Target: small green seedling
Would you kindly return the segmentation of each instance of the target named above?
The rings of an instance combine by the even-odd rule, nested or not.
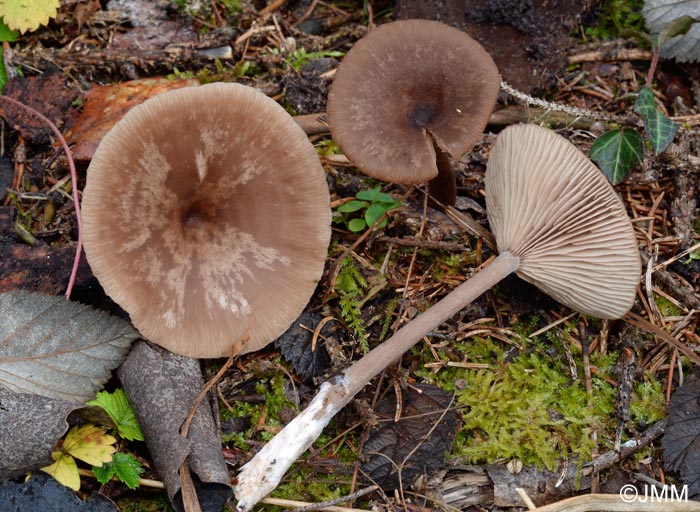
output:
[[[327,51],[309,52],[303,47],[291,52],[285,59],[285,63],[287,67],[292,68],[296,71],[300,71],[302,67],[310,61],[316,59],[330,57],[334,57],[336,58],[344,56],[344,52],[338,51]]]
[[[381,191],[379,185],[375,188],[358,192],[355,199],[340,205],[336,210],[343,215],[341,220],[345,222],[349,230],[353,232],[360,232],[369,227],[373,226],[377,221],[381,217],[387,212],[400,206],[401,202],[396,200],[389,195]],[[386,218],[376,226],[377,229],[385,227],[388,220]],[[349,214],[361,214],[363,217],[355,217]]]

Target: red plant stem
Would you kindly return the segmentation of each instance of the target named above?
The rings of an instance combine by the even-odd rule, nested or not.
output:
[[[652,58],[648,72],[646,76],[645,83],[647,86],[651,87],[655,72],[657,67],[660,54],[660,49],[655,44],[652,53]]]
[[[71,174],[74,204],[78,229],[78,238],[75,256],[71,273],[65,296],[69,299],[74,285],[80,260],[82,248],[82,226],[79,196],[77,182],[77,174],[74,162],[70,150],[66,141],[59,130],[52,121],[36,110],[18,101],[0,94],[0,99],[13,105],[21,108],[36,116],[48,125],[61,143],[62,147],[66,154]]]

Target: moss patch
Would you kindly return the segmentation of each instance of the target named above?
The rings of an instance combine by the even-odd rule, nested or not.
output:
[[[458,433],[452,454],[473,463],[492,463],[502,459],[520,459],[527,465],[535,465],[554,470],[558,462],[575,455],[582,461],[590,460],[592,451],[595,447],[591,434],[597,432],[599,450],[613,446],[617,419],[615,413],[616,389],[610,382],[594,375],[592,397],[586,392],[580,354],[574,353],[579,378],[575,380],[570,375],[569,364],[560,343],[549,340],[523,338],[516,340],[522,347],[522,351],[489,337],[475,338],[452,345],[465,362],[490,364],[489,368],[477,370],[444,366],[437,374],[424,369],[419,372],[422,377],[456,394],[456,402],[462,409],[463,429]],[[648,424],[663,416],[663,397],[660,384],[648,376],[647,381],[636,386],[632,404],[632,420]],[[591,365],[597,368],[596,375],[610,375],[617,358],[616,352],[603,357],[597,354],[591,355]]]

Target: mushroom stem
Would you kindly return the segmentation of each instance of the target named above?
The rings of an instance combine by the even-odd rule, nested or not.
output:
[[[428,182],[428,191],[431,196],[445,206],[454,206],[456,202],[456,197],[457,193],[456,186],[456,176],[452,165],[446,152],[442,151],[433,138],[433,142],[436,156],[436,163],[438,175]]]
[[[318,393],[307,407],[258,452],[239,472],[235,493],[238,500],[237,508],[239,512],[247,512],[261,499],[275,489],[288,469],[314,442],[331,419],[375,376],[392,364],[427,334],[518,268],[520,258],[504,251],[490,265],[456,288],[436,304],[403,327],[389,339],[375,348],[331,381],[322,384]]]

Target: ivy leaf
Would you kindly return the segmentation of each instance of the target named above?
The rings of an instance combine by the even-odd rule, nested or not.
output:
[[[61,451],[57,451],[52,453],[55,462],[48,466],[41,468],[42,471],[46,472],[62,484],[76,491],[80,489],[80,477],[75,459],[67,453]]]
[[[92,469],[95,476],[101,484],[106,484],[114,475],[132,490],[138,487],[139,475],[143,473],[144,469],[136,458],[129,454],[118,452],[114,454],[111,462],[105,463],[100,467],[94,466]]]
[[[637,100],[634,105],[634,111],[641,115],[644,121],[645,131],[651,143],[654,153],[658,155],[664,152],[673,140],[680,125],[672,121],[659,110],[656,106],[652,89],[647,86],[643,86],[639,91]]]
[[[644,148],[644,142],[640,134],[633,129],[621,128],[604,133],[591,145],[590,158],[596,162],[608,179],[614,184],[618,184],[626,178],[631,170],[643,160]]]
[[[87,405],[92,405],[102,407],[109,415],[116,425],[120,436],[124,439],[143,441],[144,437],[134,412],[123,389],[119,388],[112,393],[105,391],[99,392],[94,400],[87,402]]]
[[[79,427],[72,428],[66,436],[63,445],[63,451],[79,459],[95,466],[99,466],[112,460],[112,455],[116,450],[115,444],[117,439],[112,436],[106,434],[105,430],[94,425],[89,424]]]
[[[4,22],[10,29],[17,30],[21,33],[28,31],[33,31],[41,25],[47,25],[50,19],[56,16],[59,5],[59,0],[0,0],[0,15],[4,20]]]

